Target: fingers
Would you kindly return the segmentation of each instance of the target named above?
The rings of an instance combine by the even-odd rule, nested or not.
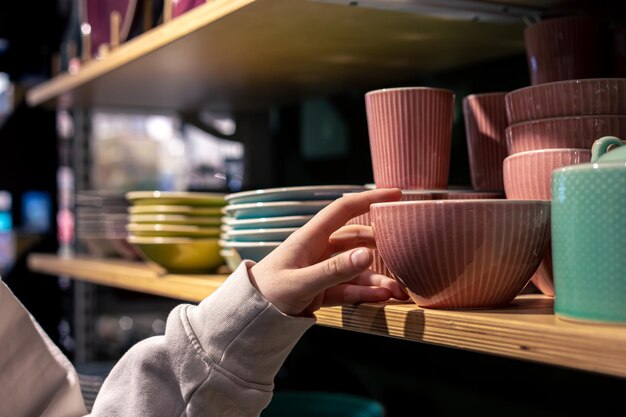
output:
[[[392,297],[399,300],[408,300],[409,298],[402,285],[392,278],[375,272],[371,270],[368,270],[347,283],[364,286],[375,286],[388,289],[392,293]]]
[[[366,248],[357,248],[351,251],[344,252],[311,266],[297,270],[298,280],[304,288],[305,293],[314,295],[334,286],[351,280],[363,272],[368,269],[373,260],[373,256],[370,250]]]
[[[365,213],[369,210],[369,206],[374,203],[399,200],[402,196],[400,189],[378,189],[360,193],[356,193],[345,196],[338,199],[323,209],[313,218],[297,231],[290,236],[289,240],[297,240],[306,241],[313,248],[325,248],[331,234],[341,227],[352,218]]]
[[[376,246],[372,229],[370,226],[356,225],[348,225],[342,227],[331,235],[329,239],[329,243],[336,252],[342,252],[357,247],[367,247],[371,249],[376,249]]]
[[[323,301],[322,306],[350,305],[368,302],[383,302],[389,300],[392,296],[390,289],[374,286],[366,286],[347,284],[341,284],[339,285],[327,290]]]

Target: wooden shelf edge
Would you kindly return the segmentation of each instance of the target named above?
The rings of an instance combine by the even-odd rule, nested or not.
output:
[[[325,307],[316,312],[317,324],[341,329],[485,353],[626,378],[626,327],[584,325],[560,321],[553,315],[551,298],[539,295],[519,296],[509,307],[493,310],[438,310],[422,309],[411,303],[394,302],[342,307]],[[34,271],[55,275],[65,275],[79,280],[195,302],[199,302],[218,288],[226,280],[227,275],[161,275],[143,263],[78,257],[65,259],[54,255],[32,254],[28,259],[28,265]]]
[[[61,74],[52,79],[35,86],[26,93],[26,100],[27,104],[34,107],[59,97],[77,88],[134,60],[181,38],[198,29],[249,5],[258,0],[213,0],[197,7],[186,13],[156,27],[123,44],[109,53],[102,60],[92,60],[86,63],[74,74],[67,73]]]

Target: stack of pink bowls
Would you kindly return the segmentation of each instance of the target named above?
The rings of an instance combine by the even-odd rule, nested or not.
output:
[[[507,304],[523,290],[541,261],[541,255],[548,245],[550,207],[548,202],[503,200],[500,162],[478,164],[495,166],[486,171],[497,172],[495,176],[489,175],[473,190],[447,188],[452,125],[453,92],[447,90],[417,87],[373,91],[365,95],[375,186],[379,188],[395,187],[403,191],[403,201],[374,204],[368,214],[353,219],[351,223],[372,225],[380,258],[375,259],[373,267],[377,272],[392,276],[404,285],[412,299],[420,306],[435,308],[488,308]],[[501,100],[500,111],[505,111]]]
[[[563,166],[590,162],[590,147],[596,139],[608,135],[626,137],[626,79],[613,78],[560,81],[535,85],[516,90],[506,95],[505,100],[509,125],[506,129],[508,156],[504,161],[503,168],[504,188],[508,199],[551,200],[550,184],[552,171]],[[542,263],[532,281],[544,294],[554,296],[552,275],[551,252],[548,248]]]

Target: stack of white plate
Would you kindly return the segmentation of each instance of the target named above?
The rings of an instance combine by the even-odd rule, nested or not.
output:
[[[325,185],[321,186],[309,186],[263,189],[230,194],[225,197],[228,204],[223,210],[224,214],[220,244],[222,248],[221,253],[230,268],[235,269],[243,258],[255,261],[259,261],[268,254],[297,229],[305,224],[320,210],[345,193],[364,191],[366,187],[358,185]]]
[[[83,245],[89,254],[99,257],[120,257],[128,259],[137,259],[140,254],[126,241],[127,235],[126,229],[128,204],[123,194],[92,190],[78,192],[76,196],[76,229],[77,241]]]
[[[134,191],[125,196],[132,205],[129,209],[129,221],[126,227],[128,231],[128,241],[140,250],[147,259],[171,273],[210,273],[223,263],[218,242],[222,214],[221,210],[225,204],[224,194],[210,193],[186,192]]]

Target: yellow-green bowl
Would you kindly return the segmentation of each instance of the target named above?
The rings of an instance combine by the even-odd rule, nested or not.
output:
[[[128,211],[131,214],[144,215],[165,214],[193,216],[209,216],[213,217],[215,216],[219,217],[223,215],[221,207],[203,207],[184,205],[172,205],[150,204],[146,204],[144,205],[129,206]]]
[[[224,198],[225,194],[217,193],[185,192],[149,191],[131,191],[126,194],[127,200],[133,205],[177,205],[200,206],[225,206],[226,202]]]
[[[187,225],[205,227],[217,227],[221,226],[222,222],[221,218],[217,216],[209,217],[178,215],[180,214],[129,214],[128,219],[129,223],[144,224],[153,224],[176,225]]]
[[[220,227],[203,227],[187,225],[152,224],[145,224],[129,223],[126,228],[132,235],[140,237],[176,237],[199,238],[218,238],[221,232]]]
[[[128,236],[128,242],[138,249],[146,260],[157,265],[169,273],[188,274],[203,274],[212,273],[225,262],[220,254],[220,247],[217,239],[168,238]]]

